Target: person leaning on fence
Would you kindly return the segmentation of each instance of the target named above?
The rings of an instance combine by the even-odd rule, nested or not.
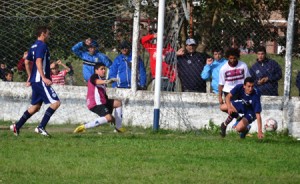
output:
[[[219,100],[219,104],[221,105],[224,103],[223,99],[223,95],[224,93],[225,99],[230,90],[238,84],[243,84],[245,78],[250,76],[249,70],[247,65],[243,61],[239,61],[240,53],[239,49],[234,48],[230,48],[226,51],[225,56],[228,61],[221,67],[219,75],[219,84],[218,88],[219,96],[218,94]]]
[[[132,62],[132,57],[131,48],[130,44],[126,41],[122,41],[119,47],[121,53],[115,58],[113,64],[110,66],[109,79],[113,78],[117,78],[118,79],[116,82],[112,83],[112,87],[123,88],[131,88],[131,80],[132,66],[131,68]],[[138,79],[138,89],[146,89],[146,72],[143,61],[142,61],[140,57],[138,57],[138,68],[137,73]]]
[[[65,64],[63,64],[61,60],[56,60],[58,61],[52,61],[50,65],[51,73],[51,79],[53,84],[64,85],[65,85],[65,77],[70,70],[69,66],[68,68]],[[60,71],[59,69],[59,65],[65,68],[63,69],[65,70]]]
[[[28,51],[26,51],[23,53],[23,57],[18,61],[17,67],[18,73],[19,74],[21,79],[25,81],[27,80],[27,74],[25,66],[25,60],[28,54]],[[33,64],[32,62],[29,62],[29,67],[31,71]]]
[[[104,54],[98,51],[97,48],[98,47],[96,41],[95,41],[90,38],[89,38],[84,41],[79,42],[72,47],[72,50],[74,54],[83,60],[83,66],[82,70],[83,76],[85,81],[88,81],[91,75],[93,75],[94,71],[94,65],[99,62],[104,63],[106,67],[110,67],[112,63],[112,61]],[[87,51],[86,49],[87,46]]]
[[[207,59],[211,57],[205,53],[201,53],[196,51],[197,45],[196,41],[192,38],[190,38],[186,40],[186,46],[185,48],[181,48],[176,52],[172,52],[167,54],[166,58],[166,62],[169,63],[175,62],[174,58],[177,57],[177,64],[178,76],[181,82],[182,92],[206,92],[206,81],[201,78],[201,72],[202,72],[207,60]]]
[[[205,65],[203,70],[201,73],[201,77],[203,80],[207,80],[211,79],[211,85],[213,93],[218,94],[219,75],[220,69],[227,61],[224,57],[223,59],[223,49],[220,47],[216,47],[212,49],[213,57],[214,58],[208,58],[206,61],[206,65]]]
[[[45,129],[46,126],[51,117],[60,106],[60,101],[57,94],[51,86],[52,82],[50,76],[50,53],[48,47],[46,43],[50,36],[50,31],[48,27],[42,26],[37,28],[37,39],[28,52],[28,55],[25,61],[26,69],[30,67],[29,66],[29,62],[32,61],[33,63],[33,67],[31,71],[27,70],[28,77],[27,86],[31,85],[32,89],[32,93],[31,106],[26,110],[17,123],[10,126],[10,128],[14,133],[18,137],[20,129],[30,117],[40,110],[43,102],[50,105],[46,110],[43,118],[39,125],[35,128],[35,132],[40,134],[44,136],[50,136]]]
[[[259,90],[254,87],[254,79],[250,77],[246,77],[243,84],[239,84],[234,87],[226,97],[226,103],[222,104],[222,108],[226,110],[229,116],[232,116],[231,120],[232,119],[238,116],[239,113],[245,115],[241,119],[239,123],[234,127],[240,134],[240,138],[245,138],[250,129],[250,125],[253,121],[257,120],[258,134],[259,139],[263,138],[261,112],[262,110],[260,97],[261,97]],[[226,130],[227,126],[230,122],[227,117],[225,122],[221,123],[221,131],[220,133],[222,137],[226,137]]]
[[[257,63],[254,63],[250,69],[250,73],[253,78],[254,78],[255,82],[255,84],[261,92],[262,95],[274,96],[278,96],[278,82],[282,77],[282,70],[279,64],[275,61],[266,57],[266,48],[263,46],[259,46],[256,50],[257,57],[256,62]]]
[[[13,71],[12,71],[8,69],[7,68],[4,72],[4,77],[3,81],[8,82],[13,82]]]
[[[173,51],[173,50],[170,44],[166,44],[168,45],[164,47],[162,51],[163,58],[162,65],[162,78],[161,89],[164,91],[174,91],[175,85],[176,75],[175,68],[171,65],[167,64],[165,61],[165,57],[167,53]],[[141,43],[144,48],[148,51],[149,55],[150,65],[150,69],[152,80],[151,88],[152,92],[154,90],[154,86],[156,71],[156,55],[157,51],[155,42],[157,37],[157,36],[156,32],[155,34],[148,34],[142,37],[141,39]]]
[[[126,130],[122,126],[122,101],[115,99],[109,99],[106,93],[106,85],[115,81],[111,79],[109,80],[105,80],[106,72],[106,66],[102,63],[96,63],[94,67],[95,72],[88,81],[87,89],[87,93],[86,100],[88,109],[93,112],[97,114],[99,117],[93,121],[84,124],[77,127],[74,131],[74,133],[78,133],[83,132],[87,129],[96,127],[110,122],[115,124],[115,130],[118,132],[123,132]],[[114,115],[112,117],[112,113],[115,108]]]
[[[0,64],[0,78],[2,81],[5,77],[5,71],[7,68],[5,63],[1,61]]]

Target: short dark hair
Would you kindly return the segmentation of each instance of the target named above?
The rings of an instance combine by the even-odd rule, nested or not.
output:
[[[263,46],[258,46],[256,50],[256,53],[261,52],[267,53],[266,52],[266,48]]]
[[[94,71],[98,69],[102,66],[106,67],[105,64],[101,63],[96,63],[94,67]]]
[[[48,29],[49,30],[51,29],[47,26],[40,26],[38,27],[37,27],[36,31],[36,35],[37,37],[41,36],[42,33],[46,33]]]
[[[247,77],[246,79],[245,77],[244,84],[245,85],[247,85],[245,84],[249,82],[250,83],[254,83],[254,79],[251,77]]]
[[[219,46],[216,46],[212,48],[212,54],[215,52],[222,52],[223,53],[224,52],[223,48]]]
[[[229,56],[237,56],[235,57],[240,58],[240,50],[236,48],[230,48],[226,51],[225,56],[227,58],[229,58]]]

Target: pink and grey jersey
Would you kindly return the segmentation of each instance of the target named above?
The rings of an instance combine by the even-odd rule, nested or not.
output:
[[[243,84],[246,77],[250,77],[250,74],[247,66],[244,62],[240,61],[238,61],[238,63],[235,67],[231,67],[228,63],[228,62],[223,65],[220,70],[219,77],[219,85],[223,85],[224,86],[223,91],[228,93],[238,84]]]
[[[93,74],[88,81],[88,88],[86,100],[87,106],[89,110],[97,105],[105,105],[107,102],[108,98],[106,92],[106,85],[104,84],[98,84],[97,86],[96,81],[98,79],[105,80],[105,78],[102,78],[96,74]]]

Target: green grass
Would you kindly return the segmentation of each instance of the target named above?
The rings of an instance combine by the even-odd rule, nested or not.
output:
[[[156,132],[138,127],[127,127],[128,131],[123,134],[113,133],[113,128],[108,125],[92,129],[82,134],[72,134],[75,125],[48,125],[47,130],[53,137],[49,139],[33,133],[34,124],[26,124],[17,138],[6,129],[10,123],[2,121],[0,133],[0,183],[133,183],[300,183],[300,172],[299,168],[300,142],[281,133],[270,133],[262,140],[258,140],[255,135],[241,141],[236,133],[231,133],[224,139],[220,138],[215,130],[202,130],[187,132],[161,130]]]

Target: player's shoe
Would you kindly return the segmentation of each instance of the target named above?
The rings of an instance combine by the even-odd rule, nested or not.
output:
[[[84,125],[81,125],[79,126],[72,132],[77,133],[84,132],[86,128],[85,127]]]
[[[121,128],[117,129],[119,128],[115,128],[114,132],[122,133],[126,132],[126,129],[122,127]]]
[[[226,131],[227,125],[226,127],[223,121],[220,126],[221,129],[220,134],[223,138],[224,137],[226,136]]]
[[[243,139],[244,139],[249,132],[251,128],[251,125],[247,125],[247,127],[245,131],[240,133],[240,138]]]
[[[50,137],[50,135],[44,128],[40,127],[36,127],[35,130],[35,132],[44,136],[49,137]]]
[[[20,135],[19,134],[19,130],[17,128],[15,123],[11,125],[10,124],[10,129],[14,134],[16,136]]]

